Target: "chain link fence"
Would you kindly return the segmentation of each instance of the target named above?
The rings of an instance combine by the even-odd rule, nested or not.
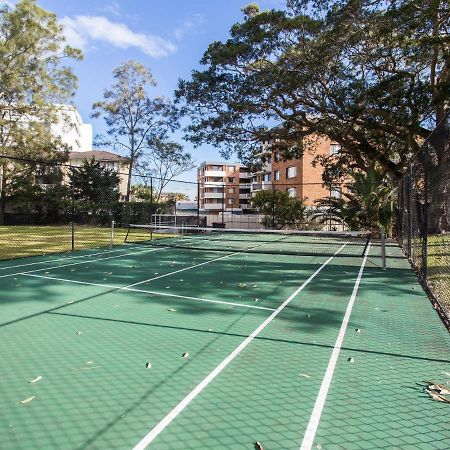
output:
[[[417,272],[422,282],[439,307],[447,324],[450,325],[450,183],[450,114],[439,124],[427,140],[409,167],[399,186],[397,232],[398,240],[406,255]]]
[[[104,248],[124,244],[129,224],[142,225],[190,226],[255,230],[262,229],[284,229],[322,231],[371,231],[379,229],[379,210],[373,210],[372,200],[365,204],[354,185],[347,183],[328,185],[321,183],[301,183],[297,181],[267,180],[270,175],[252,174],[246,170],[233,179],[227,176],[196,181],[178,180],[127,172],[127,166],[91,159],[76,164],[33,160],[0,155],[0,260],[100,247]],[[373,196],[379,195],[374,184]],[[371,190],[364,187],[364,195]],[[389,219],[385,228],[389,228]]]

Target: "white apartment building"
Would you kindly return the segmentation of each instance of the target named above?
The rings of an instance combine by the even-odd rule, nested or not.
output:
[[[250,186],[251,175],[246,167],[236,163],[208,161],[201,164],[198,170],[197,178],[199,185],[199,194],[200,214],[208,214],[217,215],[230,212],[237,214],[246,212],[250,207]]]

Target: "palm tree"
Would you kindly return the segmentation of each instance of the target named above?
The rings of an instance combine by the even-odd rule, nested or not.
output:
[[[383,173],[375,168],[371,168],[365,172],[354,171],[349,174],[354,181],[345,185],[342,193],[342,197],[338,198],[332,196],[323,198],[316,201],[316,208],[310,216],[313,219],[323,223],[330,220],[342,222],[346,226],[351,229],[379,232],[382,228],[387,235],[392,235],[392,227],[394,215],[394,202],[396,194],[396,188],[393,188],[386,179]]]

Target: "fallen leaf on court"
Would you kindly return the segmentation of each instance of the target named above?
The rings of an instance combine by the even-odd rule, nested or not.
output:
[[[254,449],[257,450],[264,450],[261,443],[257,441],[257,442],[254,443]]]
[[[346,360],[349,362],[353,362],[352,363],[354,362],[354,358],[350,357]]]
[[[188,358],[189,357],[189,353],[188,352],[184,352],[182,355],[183,358]]]
[[[425,389],[425,390],[432,399],[432,400],[450,404],[450,399],[447,398],[442,395],[438,394],[435,392]]]
[[[147,362],[145,366],[148,370],[149,369],[152,368],[152,364],[149,362]]]
[[[254,288],[255,288],[259,287],[256,285],[251,286]]]
[[[172,308],[168,308],[168,311],[172,312],[176,312],[176,309]]]
[[[87,361],[85,364],[89,365],[94,364],[94,361]]]
[[[74,302],[72,299],[71,301],[67,301],[66,304],[70,304],[74,303]]]
[[[82,335],[82,332],[78,331],[77,334],[78,335]]]
[[[356,327],[355,332],[360,333],[361,331],[361,329],[357,328]]]
[[[311,318],[311,316],[308,312],[306,315],[307,318]]]
[[[40,376],[38,376],[33,379],[28,382],[30,383],[34,383],[39,381],[44,377]]]
[[[35,397],[36,396],[32,396],[28,398],[23,400],[19,401],[20,404],[26,404],[32,401]]]
[[[256,302],[260,300],[258,298],[254,298],[255,303]]]
[[[239,283],[238,287],[239,286],[241,288],[245,287],[247,285],[244,283]]]
[[[299,375],[306,378],[311,378],[311,376],[307,374],[301,373]]]
[[[213,330],[212,328],[207,331],[211,332],[213,331]]]

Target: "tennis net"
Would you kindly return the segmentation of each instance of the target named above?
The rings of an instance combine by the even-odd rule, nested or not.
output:
[[[314,256],[318,255],[329,256],[333,255],[342,247],[337,256],[347,256],[362,257],[372,237],[368,233],[351,231],[345,232],[282,230],[251,230],[199,227],[183,227],[148,225],[130,225],[125,240],[128,243],[211,251],[258,253]]]

